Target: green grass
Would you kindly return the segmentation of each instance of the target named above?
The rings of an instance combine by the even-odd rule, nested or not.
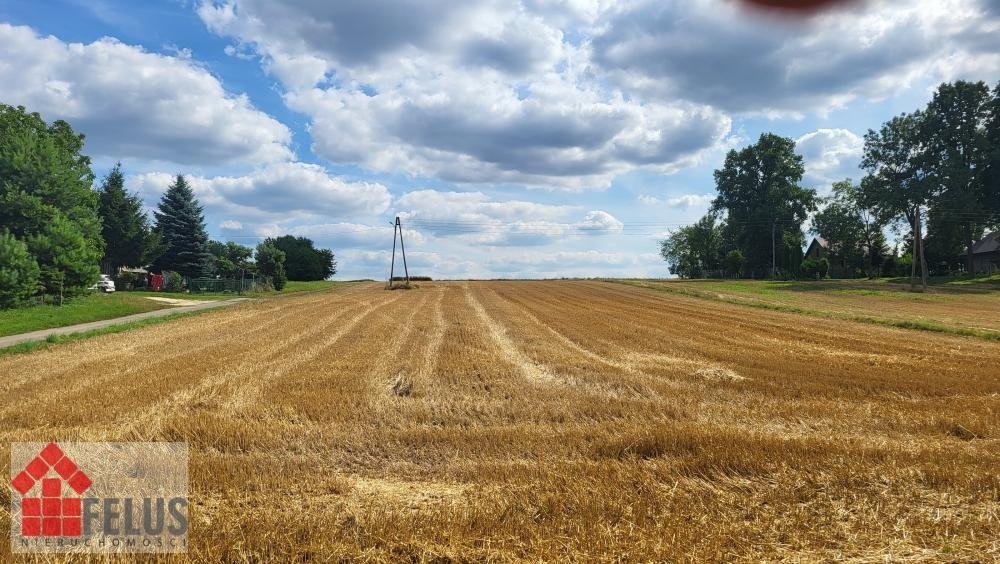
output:
[[[44,305],[4,310],[0,310],[0,337],[34,331],[114,318],[161,309],[171,306],[146,299],[143,294],[130,292],[117,292],[112,294],[94,293],[67,300],[62,306]]]
[[[233,292],[201,292],[197,293],[175,292],[140,290],[129,292],[140,295],[195,300],[209,300],[230,299],[236,297],[260,297],[277,296],[308,291],[318,291],[332,288],[337,285],[344,283],[337,281],[322,280],[320,281],[289,281],[281,291],[253,292],[247,292],[240,294]]]
[[[283,294],[307,291],[316,291],[328,289],[343,283],[341,282],[326,280],[320,280],[318,281],[288,281],[285,287],[281,292]]]
[[[146,326],[193,316],[212,311],[212,308],[198,311],[179,313],[162,317],[157,317],[113,325],[108,327],[63,335],[51,335],[44,340],[25,342],[5,348],[0,348],[0,357],[37,351],[46,349],[56,345],[80,340],[100,335],[118,333]]]
[[[787,296],[790,292],[801,290],[801,284],[813,285],[812,290],[817,292],[826,291],[841,293],[846,289],[836,287],[842,282],[813,282],[755,281],[746,280],[728,281],[701,280],[652,283],[647,280],[611,280],[614,282],[714,301],[761,309],[832,319],[852,321],[902,328],[974,337],[1000,342],[1000,332],[970,327],[964,327],[920,319],[897,319],[868,315],[824,310],[785,303],[766,302],[739,296],[721,295],[718,291],[728,291],[761,296]],[[903,296],[926,300],[932,296],[895,291],[883,291],[880,295]]]
[[[996,274],[989,276],[952,276],[928,277],[928,286],[950,288],[971,288],[994,289],[1000,290],[1000,274]],[[906,277],[884,278],[877,281],[888,284],[910,284],[910,277]],[[916,282],[919,286],[919,277]]]
[[[0,310],[0,337],[29,332],[109,319],[172,307],[168,304],[147,299],[149,296],[196,300],[208,300],[229,299],[240,296],[232,293],[204,293],[200,294],[138,291],[124,291],[111,294],[94,293],[67,300],[63,306],[45,305],[5,310]],[[202,312],[185,313],[121,324],[101,329],[67,335],[51,336],[44,341],[29,342],[0,349],[0,356],[37,350],[59,343],[73,341],[96,335],[118,332]],[[351,282],[319,281],[296,282],[291,280],[281,292],[247,293],[245,297],[275,297],[303,292],[310,292],[327,290]]]

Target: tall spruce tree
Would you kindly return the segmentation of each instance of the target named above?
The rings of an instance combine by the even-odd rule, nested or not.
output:
[[[178,175],[162,197],[154,214],[156,225],[154,230],[160,239],[162,252],[153,265],[155,269],[175,271],[185,276],[196,277],[206,276],[211,272],[212,256],[208,248],[208,235],[206,230],[202,205],[198,203],[192,190],[182,175]]]
[[[120,163],[118,163],[105,178],[100,189],[99,212],[103,222],[102,232],[105,244],[104,268],[116,273],[119,268],[144,266],[148,260],[152,242],[150,225],[139,197],[126,191]]]

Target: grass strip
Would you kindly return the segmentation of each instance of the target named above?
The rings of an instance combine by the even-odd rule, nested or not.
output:
[[[908,319],[896,319],[854,314],[825,311],[797,306],[758,301],[733,297],[721,296],[712,292],[706,292],[678,287],[669,287],[670,283],[654,284],[639,280],[609,279],[611,282],[714,301],[755,308],[839,320],[852,321],[908,329],[972,337],[994,341],[1000,341],[1000,331],[953,326],[931,321]]]
[[[37,351],[47,349],[55,345],[77,341],[100,335],[119,333],[155,324],[194,316],[216,310],[216,307],[200,310],[173,314],[161,317],[156,317],[113,325],[107,327],[74,333],[58,335],[50,335],[44,340],[24,342],[0,349],[0,357]]]
[[[61,335],[51,335],[44,340],[25,342],[0,349],[0,357],[43,350],[57,344],[72,342],[100,335],[118,333],[158,323],[180,319],[218,310],[220,308],[207,308],[201,310],[182,312],[161,317],[157,317],[118,324],[103,328],[80,332]],[[290,295],[299,295],[322,292],[351,286],[362,281],[330,282],[325,285],[305,283],[289,292],[285,293],[261,294],[260,298],[249,296],[259,299],[265,298],[270,299],[280,298]]]

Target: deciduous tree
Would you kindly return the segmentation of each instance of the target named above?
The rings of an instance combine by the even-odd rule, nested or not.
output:
[[[661,255],[668,264],[671,273],[684,278],[693,278],[705,276],[711,271],[719,270],[722,266],[723,224],[717,224],[714,214],[708,214],[693,225],[683,227],[671,234],[661,242]]]
[[[773,255],[778,268],[788,269],[794,265],[787,264],[788,249],[784,248],[787,233],[801,232],[802,225],[810,213],[816,209],[817,199],[815,191],[801,186],[804,171],[803,158],[795,152],[794,140],[769,133],[761,134],[757,143],[738,151],[732,150],[727,155],[723,167],[714,173],[718,196],[713,202],[713,211],[726,211],[727,240],[745,255],[748,268],[762,273],[771,269]],[[772,248],[772,235],[775,242]]]
[[[934,258],[935,263],[953,264],[963,251],[967,251],[968,271],[973,272],[971,247],[982,235],[988,221],[980,206],[988,199],[985,188],[988,153],[986,127],[989,112],[990,92],[985,83],[959,81],[940,85],[925,111],[920,124],[921,149],[927,175],[930,204],[927,239],[934,242],[927,255]],[[936,257],[931,254],[931,249],[941,249],[941,255]]]
[[[273,245],[269,244],[265,242],[258,245],[256,249],[256,263],[258,270],[262,275],[270,277],[273,285],[276,290],[282,290],[286,284],[287,278],[284,266],[285,258],[285,253]]]
[[[336,271],[336,262],[332,251],[328,249],[316,249],[312,240],[305,237],[296,237],[289,235],[266,239],[267,243],[276,247],[285,253],[285,263],[288,279],[298,281],[323,280],[333,275]]]
[[[871,277],[875,276],[885,250],[885,238],[883,231],[890,219],[878,206],[871,208],[864,206],[860,199],[860,188],[849,179],[833,184],[833,195],[827,200],[827,204],[814,218],[812,232],[822,236],[828,243],[831,252],[845,262],[845,267],[862,269]]]
[[[214,258],[214,272],[222,277],[235,279],[252,270],[254,266],[252,261],[253,249],[230,241],[225,243],[217,241],[210,241],[208,247]]]

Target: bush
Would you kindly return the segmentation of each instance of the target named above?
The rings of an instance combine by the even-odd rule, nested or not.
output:
[[[166,272],[163,290],[169,292],[182,292],[184,289],[183,277],[177,272]]]
[[[818,278],[819,268],[819,263],[812,259],[804,259],[799,267],[803,278],[808,279],[814,279]]]
[[[817,267],[818,271],[817,273],[819,278],[823,279],[827,278],[830,268],[830,263],[826,257],[823,257],[818,260]]]
[[[285,253],[273,245],[262,243],[256,247],[256,262],[259,272],[263,275],[269,277],[275,290],[279,291],[283,289],[287,280],[284,265],[285,257]]]
[[[746,260],[741,251],[737,250],[731,250],[724,257],[723,262],[725,271],[728,276],[736,277],[740,276],[744,267]]]
[[[29,253],[26,245],[15,238],[8,231],[0,231],[0,308],[8,308],[20,305],[35,294],[39,287],[39,278],[40,272],[38,264]]]
[[[910,276],[913,262],[913,258],[912,254],[904,254],[895,261],[895,268],[893,273],[895,276],[906,277]]]
[[[134,272],[120,272],[115,278],[116,285],[118,290],[127,290],[135,288],[139,281],[143,279],[143,277],[140,273]]]

